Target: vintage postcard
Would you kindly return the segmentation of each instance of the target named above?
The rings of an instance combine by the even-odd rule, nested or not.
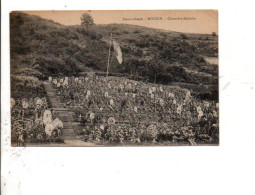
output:
[[[169,146],[219,145],[219,130],[218,53],[218,12],[214,10],[146,10],[130,11],[132,10],[106,11],[11,11],[10,19],[11,103],[11,142],[13,147],[22,146]]]

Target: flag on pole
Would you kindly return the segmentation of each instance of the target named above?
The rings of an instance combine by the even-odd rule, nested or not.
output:
[[[114,49],[117,55],[116,56],[117,59],[120,64],[122,64],[122,60],[123,62],[122,58],[122,54],[120,46],[114,39],[113,42]]]

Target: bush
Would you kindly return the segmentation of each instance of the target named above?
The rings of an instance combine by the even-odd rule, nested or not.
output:
[[[183,39],[188,39],[188,38],[185,34],[181,33],[183,34],[180,34],[180,37]]]
[[[139,30],[135,30],[135,31],[132,32],[136,34],[140,33],[140,31]]]
[[[53,141],[56,143],[65,143],[63,138],[58,137]]]
[[[177,65],[170,65],[169,68],[168,66],[166,70],[169,74],[170,72],[173,76],[173,81],[178,82],[183,82],[181,81],[187,82],[191,81],[190,80],[187,73],[186,72],[184,68]]]
[[[214,32],[213,31],[211,35],[214,37],[216,36],[216,33]]]
[[[46,93],[42,84],[38,79],[38,78],[31,76],[13,75],[11,75],[11,97],[16,98],[22,98],[27,97],[25,98],[35,97],[39,97],[46,96]]]

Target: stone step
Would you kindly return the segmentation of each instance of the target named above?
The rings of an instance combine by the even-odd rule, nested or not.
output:
[[[63,133],[66,132],[73,132],[73,128],[65,128],[64,130],[63,128]]]
[[[60,117],[57,117],[63,122],[64,126],[66,126],[65,123],[70,121],[68,119],[64,119]]]
[[[75,134],[73,132],[69,132],[67,133],[63,133],[62,137],[63,135],[64,137],[67,136],[71,136],[75,137]]]
[[[73,125],[71,121],[68,121],[64,123],[66,126],[71,125]]]
[[[68,112],[66,108],[56,108],[58,109],[54,108],[53,107],[53,111],[63,115],[67,115],[71,114]]]
[[[55,112],[64,117],[70,117],[74,115],[75,114],[67,111],[58,111],[54,110]]]
[[[69,113],[64,112],[66,111],[59,111],[53,110],[54,112],[55,113],[59,115],[59,116],[66,117],[70,117],[73,116]]]
[[[75,136],[74,132],[65,132],[64,134],[64,131],[62,135],[65,136]]]
[[[66,122],[67,122],[73,119],[73,118],[69,116],[65,116],[58,114],[58,115],[62,120],[66,120]]]
[[[73,126],[72,122],[69,121],[65,121],[67,122],[64,122],[65,126]]]
[[[64,131],[73,131],[73,128],[70,126],[65,126],[63,130]],[[72,130],[67,130],[67,129],[71,129]]]
[[[48,91],[47,94],[51,97],[55,97],[55,92],[52,92]]]
[[[73,132],[73,128],[69,128],[71,127],[67,128],[65,128],[64,127],[63,132]]]
[[[63,119],[68,119],[69,121],[73,121],[73,116],[69,116],[63,115],[60,113],[54,113],[56,114]]]
[[[74,133],[63,133],[62,137],[63,136],[64,137],[68,136],[69,137],[75,137]]]
[[[73,131],[73,126],[71,125],[65,125],[64,123],[64,129],[72,129]]]
[[[61,134],[64,136],[75,136],[74,132],[67,132],[65,133]]]
[[[72,125],[72,121],[69,120],[64,123],[66,125]]]
[[[62,110],[55,110],[53,109],[54,112],[62,116],[70,116],[70,113],[66,112],[68,111]]]

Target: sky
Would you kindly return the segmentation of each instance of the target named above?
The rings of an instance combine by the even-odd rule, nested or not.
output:
[[[101,24],[120,23],[138,25],[152,28],[168,30],[180,32],[210,34],[215,31],[218,35],[218,12],[215,10],[113,10],[115,11],[107,10],[93,10],[91,11],[23,11],[26,13],[32,15],[37,15],[41,17],[46,19],[50,19],[61,24],[66,25],[78,25],[81,23],[80,18],[83,13],[89,13],[93,18],[95,24]]]

